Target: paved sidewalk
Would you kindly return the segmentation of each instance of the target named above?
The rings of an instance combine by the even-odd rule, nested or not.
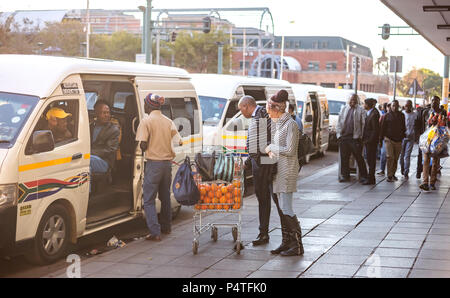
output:
[[[242,215],[242,237],[245,247],[239,256],[233,251],[231,228],[219,228],[219,238],[217,242],[212,242],[209,231],[202,235],[197,256],[192,254],[192,221],[173,227],[171,234],[158,243],[141,240],[130,243],[125,247],[96,256],[82,262],[81,267],[82,277],[156,277],[207,278],[224,277],[231,278],[254,277],[258,278],[309,277],[379,277],[395,278],[416,277],[450,277],[450,202],[448,195],[450,184],[450,165],[447,158],[443,163],[442,175],[437,183],[438,191],[422,192],[418,187],[420,183],[413,172],[408,182],[401,179],[394,183],[388,183],[384,177],[377,177],[377,186],[362,186],[353,177],[350,183],[338,183],[337,178],[337,165],[330,166],[298,181],[299,191],[294,196],[294,210],[299,218],[303,232],[304,257],[284,257],[271,255],[270,250],[278,247],[281,241],[281,233],[278,214],[273,203],[270,226],[270,243],[263,246],[253,247],[251,243],[258,233],[258,218],[257,201],[254,195],[245,199]],[[235,217],[225,214],[214,214],[205,219],[210,222],[233,221]],[[52,274],[47,277],[66,277],[65,269]],[[410,165],[415,165],[415,158]]]

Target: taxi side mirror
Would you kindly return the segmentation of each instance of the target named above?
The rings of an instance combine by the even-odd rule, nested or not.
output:
[[[55,145],[53,135],[51,131],[49,130],[41,130],[33,132],[32,139],[31,148],[29,148],[31,152],[29,153],[33,154],[45,152],[48,152],[54,150]]]

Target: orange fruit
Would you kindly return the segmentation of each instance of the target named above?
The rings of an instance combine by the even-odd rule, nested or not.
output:
[[[232,194],[233,193],[229,192],[228,193],[227,192],[225,196],[226,200],[231,200],[232,198]]]
[[[211,203],[212,202],[212,198],[208,196],[209,197],[206,197],[204,202],[207,203]]]
[[[231,205],[223,205],[223,209],[228,210],[229,210],[230,206]]]
[[[212,203],[215,204],[219,203],[220,202],[220,198],[218,197],[216,197],[212,199]]]
[[[220,209],[219,210],[223,208],[223,205],[219,204],[217,206],[216,204],[216,209]]]
[[[215,193],[218,189],[218,187],[216,183],[213,183],[211,186],[211,191]]]
[[[214,204],[211,204],[207,207],[210,209],[214,209],[215,204],[214,206]]]
[[[222,192],[219,190],[217,190],[215,194],[216,199],[217,198],[220,198],[222,196]]]
[[[211,186],[208,184],[204,184],[204,187],[206,191],[207,192],[211,191]]]
[[[227,197],[223,196],[221,197],[220,198],[220,203],[222,204],[226,203],[226,198]]]
[[[212,199],[214,197],[214,193],[211,191],[209,191],[208,194],[208,198]]]
[[[227,187],[226,186],[222,186],[221,189],[222,194],[226,194],[228,191]]]
[[[202,196],[206,195],[207,191],[206,193],[206,188],[203,186],[201,186],[200,189],[200,193]]]
[[[233,186],[237,188],[240,188],[241,187],[241,183],[240,180],[234,180],[233,182]]]
[[[207,205],[201,205],[201,209],[204,210],[208,209],[207,208]]]
[[[227,187],[228,192],[232,193],[234,189],[234,185],[233,184],[229,184]]]

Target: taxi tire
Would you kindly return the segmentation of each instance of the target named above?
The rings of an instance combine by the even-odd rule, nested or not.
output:
[[[68,212],[65,207],[60,204],[54,204],[49,207],[44,214],[39,224],[35,237],[31,253],[26,256],[27,260],[32,263],[37,265],[41,265],[53,263],[60,259],[64,256],[68,249],[70,244],[70,217]],[[51,217],[55,217],[53,216],[58,216],[63,219],[65,234],[63,242],[61,246],[57,252],[51,255],[45,252],[43,245],[43,235],[45,227]]]

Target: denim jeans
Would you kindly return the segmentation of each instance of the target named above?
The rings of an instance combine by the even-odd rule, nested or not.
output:
[[[283,215],[294,216],[295,214],[293,210],[293,193],[279,193],[277,194],[280,199],[280,208]]]
[[[402,172],[405,176],[409,174],[410,164],[410,160],[412,149],[413,151],[414,142],[413,140],[405,139],[403,139],[402,144],[402,148],[400,158],[400,164]]]
[[[381,149],[380,166],[380,171],[381,171],[385,172],[386,168],[387,159],[386,158],[386,148],[384,140],[383,140]]]
[[[151,235],[156,236],[160,235],[161,229],[168,230],[171,226],[171,220],[172,214],[170,196],[171,176],[171,161],[156,161],[146,160],[143,190],[143,197],[146,222]],[[155,203],[157,195],[161,203],[160,220],[159,224]]]
[[[90,169],[92,173],[106,173],[108,170],[109,166],[107,162],[101,158],[95,155],[91,155],[90,158]]]

